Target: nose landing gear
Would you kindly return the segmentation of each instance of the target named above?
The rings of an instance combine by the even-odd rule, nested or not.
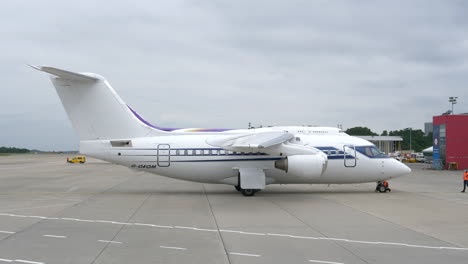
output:
[[[256,192],[258,192],[261,190],[259,189],[243,189],[239,186],[238,185],[234,186],[236,190],[240,192],[245,196],[254,196]]]
[[[380,181],[376,183],[378,184],[377,185],[375,191],[375,192],[386,193],[384,192],[389,192],[392,190],[389,187],[389,185],[387,181]]]

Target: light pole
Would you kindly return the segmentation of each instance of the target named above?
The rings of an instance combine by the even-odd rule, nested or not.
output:
[[[409,127],[405,129],[409,129],[410,133],[410,145],[409,150],[412,150],[412,129],[413,128]]]
[[[412,129],[410,126],[410,150],[412,150]]]
[[[451,113],[453,116],[454,112],[454,104],[458,103],[457,102],[457,98],[459,97],[449,97],[449,101],[452,105],[452,113]]]

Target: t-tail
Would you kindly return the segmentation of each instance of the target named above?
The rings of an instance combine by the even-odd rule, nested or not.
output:
[[[121,99],[105,78],[96,74],[88,73],[77,73],[46,66],[31,66],[36,69],[51,74],[51,80],[54,85],[69,118],[81,141],[94,140],[124,139],[148,136],[161,134],[166,132],[164,130],[153,126],[145,121]]]

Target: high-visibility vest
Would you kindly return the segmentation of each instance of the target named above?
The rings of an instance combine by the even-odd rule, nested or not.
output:
[[[467,181],[468,181],[468,172],[465,172],[464,175],[464,180]]]

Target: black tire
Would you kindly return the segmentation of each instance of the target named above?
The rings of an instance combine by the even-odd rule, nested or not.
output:
[[[378,187],[378,191],[381,193],[385,193],[387,190],[388,189],[384,186],[382,185]]]
[[[256,192],[256,190],[254,189],[241,189],[241,193],[245,196],[254,196]]]
[[[236,185],[237,186],[234,186],[237,191],[240,192],[241,190],[240,186]]]

